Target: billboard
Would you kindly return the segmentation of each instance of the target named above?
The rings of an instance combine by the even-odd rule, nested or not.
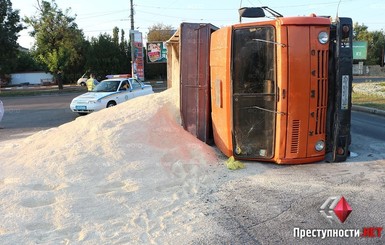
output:
[[[133,67],[134,65],[134,73],[138,79],[144,80],[144,65],[143,48],[142,33],[138,31],[135,30],[134,33],[134,58]]]
[[[367,51],[368,45],[367,41],[353,41],[353,59],[356,60],[366,60],[367,58]]]
[[[167,51],[166,42],[150,42],[148,43],[147,44],[147,63],[166,63],[167,61]]]

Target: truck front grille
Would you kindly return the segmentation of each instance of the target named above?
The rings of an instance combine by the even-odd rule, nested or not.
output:
[[[316,99],[317,103],[316,112],[316,127],[314,131],[316,135],[320,134],[324,134],[326,129],[326,121],[327,99],[327,78],[328,80],[327,68],[328,52],[325,50],[318,50],[317,53],[318,71],[316,72],[317,76],[317,86]]]

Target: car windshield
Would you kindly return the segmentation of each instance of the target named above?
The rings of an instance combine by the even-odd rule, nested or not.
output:
[[[103,80],[91,91],[96,92],[116,92],[120,83],[120,81],[118,80]]]

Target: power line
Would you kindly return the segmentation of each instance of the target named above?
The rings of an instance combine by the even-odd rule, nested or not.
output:
[[[215,21],[229,21],[233,19],[227,19],[215,20],[204,18],[186,18],[186,16],[175,16],[167,15],[151,12],[139,10],[138,10],[135,12],[147,14],[154,16],[154,15],[164,17],[175,19],[182,20],[184,20],[189,19],[187,20],[202,21],[206,20]],[[153,19],[152,21],[154,21]]]
[[[88,15],[88,16],[80,17],[80,18],[76,18],[77,20],[81,20],[95,18],[99,18],[100,16],[115,15],[119,13],[126,13],[130,10],[129,9],[125,9],[125,10],[116,11],[106,12],[101,13],[103,14],[98,13],[94,12],[96,13],[88,14],[84,14],[84,15]],[[80,15],[76,16],[78,17]],[[81,15],[82,16],[83,16],[83,14]]]
[[[194,11],[206,11],[204,10],[211,11],[234,11],[234,9],[230,8],[226,9],[202,8],[191,8],[175,7],[171,7],[157,6],[153,6],[138,4],[135,5],[135,6],[147,8],[157,9],[162,10],[177,10]]]
[[[234,11],[234,8],[195,8],[175,7],[171,7],[159,6],[149,5],[135,4],[135,6],[147,8],[157,9],[162,10],[174,10],[195,11]],[[270,6],[268,7],[275,8],[289,8],[302,7],[306,7],[310,5],[313,6],[335,5],[339,3],[339,1],[329,1],[327,2],[313,3],[299,4],[275,6]],[[341,2],[343,3],[355,1],[360,1],[358,0],[342,0]],[[261,6],[264,5],[261,0],[257,0]],[[248,1],[251,5],[255,6],[256,5],[249,0]]]
[[[268,7],[275,8],[291,8],[302,7],[306,7],[310,5],[311,6],[321,6],[336,5],[340,2],[339,1],[331,1],[329,2],[312,3],[300,4],[291,5],[281,6],[270,6]],[[343,0],[341,2],[345,2],[360,1],[358,0],[351,0],[343,1]]]

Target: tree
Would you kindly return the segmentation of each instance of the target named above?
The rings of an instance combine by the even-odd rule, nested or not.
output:
[[[130,51],[131,52],[129,48],[130,48],[128,41],[125,38],[125,33],[123,29],[121,31],[121,40],[119,46],[120,44],[120,48],[121,52],[126,53],[124,54],[130,55]]]
[[[357,22],[356,22],[353,27],[353,39],[356,40],[366,40],[369,34],[368,27],[363,24],[361,25]]]
[[[36,61],[31,53],[27,51],[20,51],[17,56],[16,59],[16,65],[14,71],[17,72],[24,72],[39,71],[44,70],[44,67]]]
[[[373,31],[375,32],[371,32],[371,38],[368,42],[368,54],[367,65],[380,65],[382,64],[381,60],[383,57],[384,48],[385,44],[385,40],[383,31]]]
[[[159,41],[166,41],[175,33],[175,29],[170,25],[166,25],[162,23],[157,23],[150,27],[148,32],[147,37],[148,42]]]
[[[119,28],[117,27],[116,26],[113,30],[113,37],[112,39],[114,44],[117,45],[119,44]]]
[[[25,22],[33,27],[33,31],[30,33],[36,40],[33,52],[34,56],[42,63],[47,66],[49,72],[53,74],[58,83],[59,89],[63,89],[63,83],[62,78],[65,78],[66,74],[72,73],[74,67],[82,67],[84,64],[84,59],[83,55],[84,51],[84,38],[82,30],[80,30],[75,22],[75,17],[69,16],[70,9],[68,9],[63,12],[58,6],[54,0],[50,2],[37,0],[37,16],[34,16],[25,18]]]
[[[368,31],[368,27],[362,24],[362,25],[355,23],[354,25],[353,38],[354,40],[359,41],[367,41],[368,43],[368,48],[366,64],[369,65],[377,65],[382,64],[381,59],[382,59],[385,45],[385,36],[384,31],[376,31],[370,32]]]
[[[122,31],[121,41],[119,44],[119,30],[116,26],[113,30],[113,37],[107,34],[101,34],[96,38],[92,38],[91,40],[89,49],[87,53],[87,58],[86,67],[93,73],[99,75],[102,79],[105,75],[112,74],[119,74],[130,73],[130,53],[128,48],[128,44],[124,38],[124,32]]]
[[[20,22],[19,10],[12,10],[12,4],[10,0],[0,0],[0,76],[10,72],[14,67],[18,50],[18,46],[17,41],[18,37],[18,33],[24,28]]]

